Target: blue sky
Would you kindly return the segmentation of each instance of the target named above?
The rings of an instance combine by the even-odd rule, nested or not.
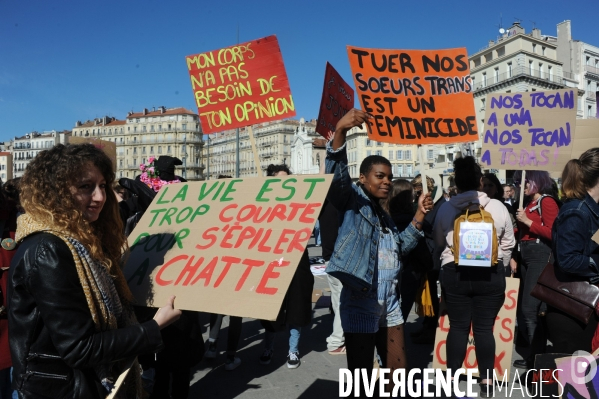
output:
[[[498,1],[352,1],[321,1],[161,0],[0,0],[0,142],[33,131],[72,129],[76,121],[109,115],[123,120],[128,111],[161,106],[172,107],[183,106],[196,111],[184,56],[236,44],[238,27],[240,42],[276,34],[281,48],[298,117],[317,118],[326,64],[328,60],[348,82],[352,82],[345,45],[379,48],[422,49],[466,47],[469,53],[476,52],[497,37],[501,14],[504,29],[518,17],[528,33],[535,23],[543,34],[556,35],[556,23],[571,19],[573,38],[599,46],[597,15],[599,0],[583,0],[574,2],[509,0]]]

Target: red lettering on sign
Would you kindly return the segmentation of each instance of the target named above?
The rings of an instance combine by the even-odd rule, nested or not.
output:
[[[512,329],[509,325],[512,323],[512,319],[506,318],[501,321],[501,325],[502,329],[508,333],[508,336],[506,337],[503,336],[501,332],[499,335],[500,339],[504,342],[510,342],[513,340],[513,336]]]
[[[507,352],[503,351],[497,355],[495,355],[494,366],[497,371],[498,369],[499,374],[502,375],[504,374],[503,367],[502,369],[501,362]]]
[[[292,221],[296,216],[299,210],[306,207],[307,204],[299,203],[290,203],[289,206],[291,209],[291,211],[288,216],[287,221]]]
[[[208,241],[210,242],[205,245],[196,244],[196,248],[201,250],[206,249],[210,247],[215,243],[217,239],[216,235],[210,232],[217,231],[220,229],[217,227],[212,227],[208,229],[201,235],[203,239]]]
[[[239,206],[236,204],[232,204],[225,206],[221,211],[219,215],[219,219],[224,223],[231,222],[229,221],[233,220],[233,217],[226,217],[224,214],[227,210],[236,208]]]
[[[286,205],[284,204],[277,204],[273,209],[268,219],[268,223],[270,223],[273,221],[275,217],[279,218],[282,222],[286,220],[286,214],[285,216],[286,210]]]
[[[222,256],[221,261],[226,262],[225,266],[223,270],[216,281],[214,285],[214,288],[220,287],[219,286],[228,273],[229,270],[232,264],[236,263],[240,263],[241,259],[241,258],[234,257],[230,256]]]
[[[283,229],[280,236],[278,241],[273,251],[273,253],[277,254],[281,254],[285,251],[279,247],[284,243],[289,242],[289,240],[286,236],[289,234],[294,234],[296,230],[287,229]]]
[[[186,286],[188,285],[203,262],[205,258],[200,257],[196,263],[192,267],[192,263],[194,259],[193,255],[188,261],[186,265],[181,272],[175,282],[175,285],[178,285],[185,275],[188,274],[188,275],[183,285]]]
[[[284,267],[289,265],[291,263],[288,261],[282,260],[279,265],[279,261],[274,261],[269,264],[255,292],[261,294],[274,295],[278,290],[277,288],[267,287],[266,285],[270,279],[275,279],[279,277],[280,273],[274,271],[275,267]]]
[[[234,232],[239,231],[243,229],[243,227],[239,225],[239,222],[236,222],[235,225],[231,226],[227,231],[225,235],[220,244],[221,249],[222,248],[232,248],[233,244],[228,242],[233,236]]]
[[[438,343],[436,348],[435,349],[435,355],[440,365],[445,365],[447,364],[445,359],[441,356],[441,351],[443,347],[444,349],[446,342],[446,340],[440,340]],[[446,316],[442,316],[441,319],[442,319]]]
[[[517,296],[517,290],[509,290],[506,294],[506,298],[510,300],[510,304],[504,303],[504,307],[506,310],[510,310],[516,307],[517,305],[517,301],[515,297]]]
[[[244,240],[252,238],[256,235],[256,231],[257,232],[255,228],[251,226],[249,226],[244,228],[240,234],[238,239],[234,246],[234,248],[238,248],[242,245]]]
[[[235,291],[239,291],[242,287],[250,273],[253,267],[257,267],[261,266],[266,262],[258,260],[246,259],[241,263],[243,264],[247,266],[247,267],[237,284],[235,288]]]
[[[171,284],[173,280],[163,280],[162,278],[162,274],[168,267],[177,262],[181,260],[186,260],[188,257],[188,255],[178,255],[164,264],[159,270],[155,278],[156,283],[161,286],[165,286]]]
[[[291,252],[293,249],[297,249],[298,251],[303,253],[305,249],[305,245],[308,241],[311,235],[312,229],[306,228],[296,232],[291,242],[288,247],[287,252]]]
[[[439,320],[439,327],[441,331],[445,332],[449,332],[449,326],[445,326],[445,324],[448,320],[448,317],[444,315],[445,316],[441,316]]]
[[[477,366],[477,362],[476,355],[474,357],[474,363],[469,363],[470,353],[473,351],[475,351],[475,346],[469,346],[466,352],[465,360],[464,361],[464,365],[469,369],[478,367]]]
[[[268,240],[272,232],[271,228],[266,231],[266,234],[262,240],[260,242],[257,249],[260,252],[265,252],[270,253],[271,251],[271,247],[265,245],[265,244]]]
[[[219,257],[215,256],[193,281],[190,285],[194,285],[201,279],[205,279],[204,286],[208,286],[211,280],[212,275],[218,262]]]
[[[317,209],[321,207],[322,203],[310,203],[312,204],[308,204],[302,213],[299,219],[300,222],[309,224],[314,223],[315,219],[310,217],[309,216],[314,214]]]

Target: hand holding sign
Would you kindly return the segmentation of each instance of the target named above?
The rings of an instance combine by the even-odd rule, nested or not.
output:
[[[153,319],[158,323],[159,329],[162,329],[173,323],[179,319],[182,313],[180,310],[174,308],[174,304],[175,296],[171,296],[168,300],[166,305],[158,310]]]
[[[351,128],[355,127],[360,126],[371,118],[371,115],[363,111],[358,109],[352,108],[349,112],[344,115],[339,121],[336,126],[335,134],[333,140],[333,149],[335,150],[342,146],[345,142],[347,133]]]

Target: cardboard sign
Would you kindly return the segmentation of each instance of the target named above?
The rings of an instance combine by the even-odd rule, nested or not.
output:
[[[116,143],[114,142],[103,140],[97,138],[81,137],[76,137],[72,136],[68,139],[70,144],[91,144],[100,149],[111,159],[113,172],[116,172],[117,159],[116,154]]]
[[[439,50],[390,50],[361,48],[348,46],[348,54],[358,96],[362,109],[374,116],[368,127],[370,140],[409,145],[414,144],[442,144],[477,141],[478,136],[473,98],[473,87],[470,75],[466,48]]]
[[[490,223],[482,223],[460,222],[459,264],[463,266],[470,266],[491,267],[492,255],[492,245],[493,225]]]
[[[599,147],[599,119],[576,119],[576,130],[575,139],[573,140],[572,147],[571,159],[578,159],[583,153],[589,149]]]
[[[599,244],[599,229],[592,237],[591,239],[598,244]]]
[[[520,93],[495,93],[487,95],[486,101],[485,122],[481,162],[487,167],[499,169],[523,169],[561,172],[565,165],[571,158],[574,135],[576,127],[577,89],[564,89],[555,91],[536,91]]]
[[[337,122],[354,106],[354,91],[342,78],[329,62],[327,62],[325,72],[325,78],[323,91],[317,123],[316,132],[322,135],[325,139],[330,140],[333,132],[334,133]]]
[[[260,39],[213,51],[187,56],[186,61],[204,135],[205,134],[296,116],[295,108],[277,38],[273,35]]]
[[[332,179],[332,175],[299,175],[280,177],[237,179],[226,179],[187,183],[177,183],[163,186],[129,238],[130,254],[124,269],[124,274],[137,301],[155,307],[163,306],[171,295],[176,295],[176,308],[222,314],[271,320],[275,319],[294,273],[306,247]]]
[[[520,280],[515,278],[506,278],[506,287],[504,304],[500,310],[493,329],[493,334],[496,342],[495,365],[495,373],[500,379],[507,370],[507,375],[511,375],[511,363],[514,335],[517,303]],[[433,367],[447,370],[446,353],[446,341],[449,330],[449,319],[447,315],[442,315],[439,319],[439,325],[436,332],[435,343],[433,357]],[[475,351],[475,344],[473,335],[471,330],[468,340],[468,346],[465,359],[462,367],[466,369],[474,369],[478,367]]]
[[[558,376],[558,380],[561,386],[561,398],[566,399],[578,398],[591,399],[595,399],[599,397],[599,372],[597,372],[597,362],[598,360],[596,356],[583,357],[579,356],[569,356],[567,357],[559,358],[555,360],[557,369],[559,369]],[[595,371],[593,374],[593,368]]]

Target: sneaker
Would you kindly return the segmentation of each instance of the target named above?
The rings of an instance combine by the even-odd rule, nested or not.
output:
[[[301,363],[300,359],[299,358],[299,352],[289,352],[287,359],[287,367],[291,369],[294,369],[298,367]]]
[[[210,359],[215,359],[218,353],[217,345],[216,341],[209,341],[209,346],[204,355],[205,358]]]
[[[230,371],[234,370],[235,369],[239,366],[241,362],[240,358],[237,357],[233,355],[228,355],[226,360],[225,363],[225,370]]]
[[[273,350],[268,349],[264,349],[264,350],[260,358],[260,363],[264,365],[266,365],[270,364],[273,354]]]
[[[329,354],[332,355],[345,355],[346,353],[346,347],[343,345],[333,350],[328,351]]]

